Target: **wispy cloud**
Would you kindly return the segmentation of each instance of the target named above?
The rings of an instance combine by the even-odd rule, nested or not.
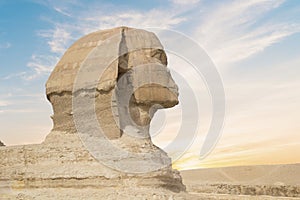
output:
[[[6,43],[0,44],[0,49],[7,49],[11,47],[12,46],[11,43],[7,42]]]
[[[22,93],[20,89],[19,93],[16,92],[3,95],[0,96],[1,100],[0,101],[0,109],[3,114],[11,113],[15,113],[36,112],[44,112],[44,110],[39,110],[39,108],[32,106],[35,105],[40,106],[40,105],[45,103],[45,96],[44,94],[34,93],[28,93],[28,91],[23,91]]]
[[[5,101],[0,101],[0,107],[3,107],[9,105],[9,103]]]
[[[189,5],[198,3],[202,0],[170,0],[172,3],[182,5],[188,4]]]
[[[48,75],[53,69],[53,68],[58,61],[60,57],[48,55],[39,55],[33,54],[31,58],[31,61],[26,65],[30,68],[35,72],[31,74],[29,73],[27,74],[23,77],[27,80],[31,80],[39,76],[47,74],[45,75]]]
[[[52,53],[63,54],[66,49],[71,41],[74,39],[71,35],[71,34],[67,29],[68,25],[67,27],[63,27],[65,26],[61,24],[55,24],[55,25],[54,29],[40,31],[38,32],[38,36],[39,36],[46,39]]]
[[[17,72],[19,73],[10,74],[6,76],[0,78],[0,80],[8,80],[14,78],[20,78],[25,79],[26,75],[26,74],[25,70],[24,72]]]
[[[63,15],[69,17],[71,17],[71,14],[69,13],[67,13],[69,12],[61,8],[57,7],[54,6],[54,8],[53,6],[54,10]]]
[[[90,15],[84,18],[84,22],[90,22],[92,28],[102,29],[125,25],[126,26],[140,27],[143,28],[148,27],[152,27],[171,28],[185,21],[185,17],[179,17],[180,11],[176,10],[169,10],[169,11],[158,9],[153,9],[148,12],[138,11],[128,10],[130,11],[121,11],[118,13],[113,15],[104,13],[97,15],[95,12],[95,15]]]
[[[68,9],[67,16],[71,19],[64,22],[60,21],[55,21],[53,29],[40,31],[38,35],[46,39],[49,46],[52,52],[61,55],[73,41],[81,36],[100,29],[104,29],[119,26],[129,26],[142,28],[153,27],[176,29],[177,25],[187,24],[192,20],[194,24],[187,32],[194,30],[193,37],[207,50],[209,54],[217,64],[224,65],[231,64],[248,58],[262,51],[273,44],[279,42],[285,38],[295,33],[300,31],[300,26],[296,23],[278,22],[271,20],[265,22],[262,20],[265,15],[281,6],[286,1],[282,0],[275,1],[263,0],[240,1],[235,0],[217,4],[212,7],[207,7],[200,12],[192,10],[190,6],[177,6],[180,4],[190,5],[199,3],[201,0],[191,0],[185,1],[171,0],[170,9],[155,8],[147,12],[136,10],[131,10],[113,9],[113,14],[107,12],[105,6],[92,8],[88,7],[85,12],[78,8],[73,10],[65,4],[61,7],[52,5],[54,10],[61,13]],[[196,15],[199,21],[193,21]],[[186,11],[190,11],[189,15]]]
[[[118,26],[127,26],[143,28],[148,27],[154,27],[171,28],[185,21],[185,17],[178,15],[184,11],[170,8],[169,10],[161,9],[153,9],[147,12],[136,10],[125,9],[125,10],[113,8],[113,12],[108,12],[105,5],[100,7],[98,6],[93,7],[89,6],[84,10],[78,8],[74,10],[67,8],[65,4],[62,8],[55,6],[51,7],[58,12],[64,12],[64,10],[69,10],[67,14],[70,18],[66,21],[56,21],[52,22],[54,28],[46,30],[42,30],[38,32],[38,36],[45,38],[50,48],[52,53],[56,53],[62,55],[67,48],[71,43],[73,41],[83,35],[102,29],[112,28]]]
[[[253,31],[241,35],[234,39],[228,41],[224,41],[221,45],[216,45],[212,47],[212,54],[215,61],[222,64],[234,63],[241,60],[246,59],[262,51],[268,47],[299,31],[299,27],[295,26],[288,25],[282,24],[276,25],[265,25],[264,27],[260,27]]]
[[[27,67],[31,69],[28,71],[24,71],[12,74],[2,77],[0,77],[0,80],[7,80],[15,78],[20,78],[24,80],[29,81],[33,80],[37,78],[45,75],[49,75],[58,61],[59,59],[59,57],[54,55],[41,55],[33,54],[30,59],[31,60],[27,63]]]
[[[4,110],[0,110],[0,114],[16,113],[32,113],[45,112],[44,110],[32,109],[2,109]]]
[[[284,3],[284,0],[275,1],[263,0],[252,0],[250,1],[227,1],[226,4],[222,4],[215,9],[206,11],[195,33],[195,37],[199,42],[208,52],[216,63],[222,65],[231,64],[242,60],[262,51],[273,44],[295,33],[300,31],[300,27],[299,24],[270,20],[264,22],[263,17],[268,13],[277,8]]]

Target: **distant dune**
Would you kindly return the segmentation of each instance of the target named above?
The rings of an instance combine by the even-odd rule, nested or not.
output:
[[[230,167],[222,168],[200,169],[180,171],[185,185],[186,185],[189,192],[197,194],[212,194],[235,195],[263,195],[258,198],[264,197],[265,200],[269,196],[277,197],[274,199],[279,199],[279,197],[290,197],[287,199],[300,199],[300,164],[293,164],[289,165],[276,165],[254,166]]]

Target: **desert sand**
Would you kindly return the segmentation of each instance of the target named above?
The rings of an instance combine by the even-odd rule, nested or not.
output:
[[[205,169],[185,170],[180,172],[183,178],[183,182],[187,187],[187,191],[192,194],[198,195],[202,197],[222,199],[300,199],[300,164],[293,164],[289,165],[275,165],[253,166],[232,167],[218,168]]]

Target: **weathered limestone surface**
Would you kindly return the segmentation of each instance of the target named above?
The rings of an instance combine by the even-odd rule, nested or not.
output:
[[[112,199],[123,198],[150,199],[154,198],[163,199],[175,198],[180,199],[187,199],[187,195],[179,173],[171,168],[171,161],[167,154],[153,144],[149,135],[149,125],[152,117],[157,108],[166,108],[175,106],[178,102],[178,97],[177,87],[166,67],[167,63],[166,55],[157,37],[152,33],[146,31],[124,27],[92,33],[78,40],[68,49],[55,68],[47,81],[46,88],[47,97],[53,107],[53,129],[42,144],[7,147],[0,147],[0,198],[17,199]],[[138,153],[150,153],[155,152],[157,156],[153,162],[164,165],[162,169],[145,173],[127,173],[108,167],[91,155],[82,142],[77,133],[77,127],[74,122],[74,112],[78,112],[87,119],[94,110],[104,135],[115,145],[129,152]],[[95,82],[86,76],[83,88],[77,88],[73,85],[84,62],[103,63],[110,55],[116,53],[116,59],[105,67],[103,75]],[[92,51],[112,36],[115,38],[109,40],[111,47],[95,60],[86,60]],[[73,97],[83,95],[82,101],[93,99],[95,103],[95,108],[74,108],[72,103]],[[136,88],[141,80],[155,80],[165,85],[153,84],[146,84]],[[144,137],[138,139],[127,132],[126,130],[135,130]],[[129,53],[125,51],[144,45],[153,47],[145,49],[138,49]],[[123,102],[124,95],[128,93],[132,94],[128,103]],[[124,165],[127,161],[141,163],[131,157],[125,158]],[[148,65],[142,70],[133,70],[144,64]],[[153,65],[160,65],[164,68],[157,68]],[[129,117],[124,110],[129,110]],[[127,119],[131,117],[134,123]],[[117,163],[119,158],[110,158],[115,159]],[[86,126],[90,122],[84,122]]]

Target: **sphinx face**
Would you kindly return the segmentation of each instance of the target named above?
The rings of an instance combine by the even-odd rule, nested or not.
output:
[[[169,108],[178,104],[178,88],[171,75],[170,72],[166,66],[166,59],[161,59],[166,57],[164,51],[152,49],[151,51],[147,50],[137,51],[133,55],[129,54],[129,61],[127,64],[131,62],[134,63],[126,72],[119,75],[116,93],[118,101],[119,112],[121,128],[122,130],[129,126],[140,130],[141,134],[148,136],[149,134],[149,125],[153,116],[157,109]],[[143,61],[142,63],[133,61],[136,59],[139,61]]]

